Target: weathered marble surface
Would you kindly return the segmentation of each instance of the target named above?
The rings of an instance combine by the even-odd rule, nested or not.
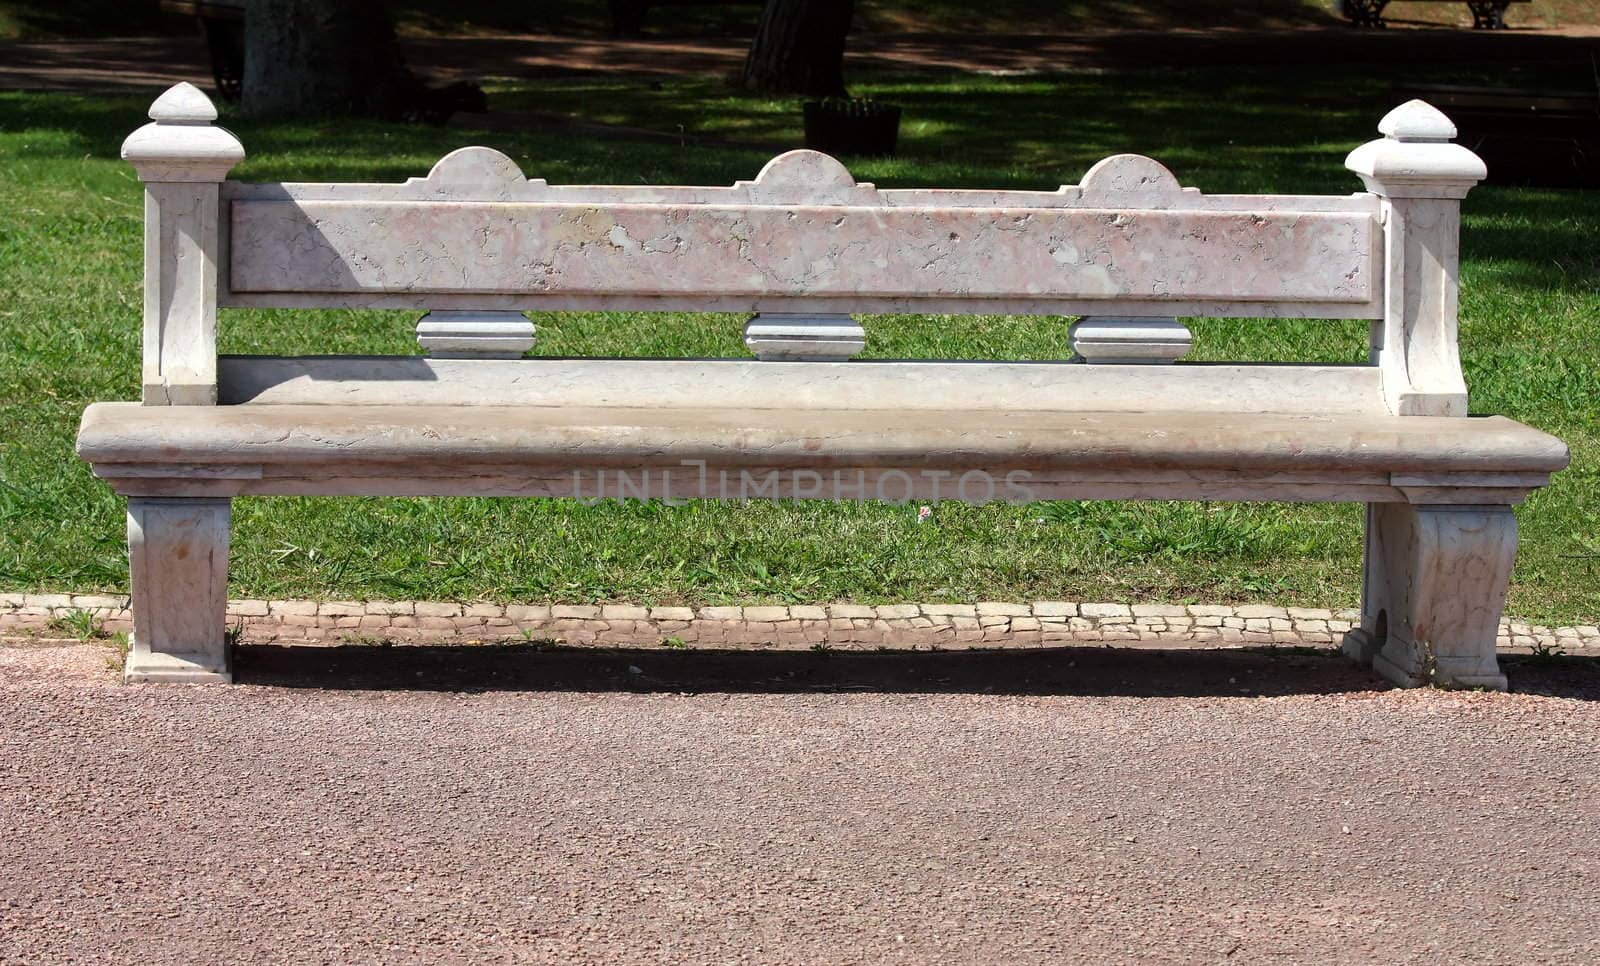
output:
[[[1507,682],[1497,665],[1495,643],[1517,546],[1516,519],[1510,507],[1416,506],[1400,504],[1371,504],[1368,512],[1361,626],[1346,637],[1345,652],[1403,687],[1435,683],[1506,691]]]
[[[228,499],[172,499],[135,497],[128,500],[127,527],[134,626],[124,672],[126,681],[182,683],[227,682],[231,680],[225,633],[230,510]]]
[[[1059,362],[912,361],[792,362],[733,359],[530,359],[515,361],[459,361],[413,357],[297,357],[223,356],[219,358],[219,401],[224,404],[377,405],[463,405],[629,407],[646,400],[656,408],[690,408],[905,411],[946,410],[956,403],[975,410],[1178,412],[1224,414],[1259,412],[1385,416],[1378,371],[1370,366],[1195,364],[1167,367],[1157,376],[1141,366],[1109,365],[1082,366]]]
[[[512,160],[488,148],[467,148],[441,159],[428,177],[397,185],[227,185],[230,264],[222,304],[247,306],[344,305],[377,307],[411,305],[424,293],[434,308],[640,309],[838,313],[829,300],[849,300],[847,311],[965,311],[1078,314],[1087,305],[1126,315],[1141,301],[1170,303],[1173,314],[1378,317],[1376,211],[1371,196],[1208,196],[1184,187],[1154,160],[1123,154],[1097,163],[1080,184],[1049,192],[878,189],[855,181],[838,161],[815,152],[794,150],[771,161],[755,180],[728,187],[553,186],[525,178]]]
[[[954,411],[856,411],[464,406],[237,405],[186,410],[97,403],[86,414],[78,449],[97,474],[128,495],[179,497],[298,494],[766,499],[921,500],[1172,499],[1512,504],[1567,461],[1561,442],[1509,420],[1265,415],[1156,413],[1073,413]],[[753,363],[806,368],[806,363]]]
[[[1210,468],[1252,472],[1340,469],[1413,474],[1548,473],[1566,466],[1568,450],[1559,439],[1502,417],[1451,419],[1416,417],[1346,417],[1241,413],[1223,421],[1210,414],[948,410],[913,413],[880,410],[700,409],[648,407],[376,406],[245,405],[178,410],[99,402],[86,409],[77,452],[98,467],[115,463],[242,466],[320,460],[358,460],[403,465],[424,462],[574,466],[631,466],[701,459],[721,465],[1001,466],[1022,469],[1103,467],[1153,471]]]
[[[230,286],[235,293],[519,293],[571,297],[639,294],[844,298],[861,295],[924,301],[933,309],[958,310],[963,299],[1054,299],[1372,302],[1374,223],[1365,214],[1278,212],[1247,213],[1157,210],[906,208],[511,203],[235,202],[231,210]]]
[[[1209,194],[1180,186],[1175,176],[1154,160],[1138,155],[1116,155],[1095,164],[1079,183],[1050,190],[917,188],[885,189],[855,180],[843,164],[827,155],[805,150],[790,151],[771,160],[754,179],[725,186],[623,185],[553,185],[540,178],[526,179],[515,161],[488,147],[469,147],[455,150],[437,162],[428,175],[399,183],[228,183],[223,190],[223,202],[260,200],[283,201],[491,201],[584,204],[618,203],[680,205],[848,205],[872,207],[1053,208],[1093,208],[1116,207],[1248,212],[1265,211],[1346,212],[1376,214],[1379,208],[1371,194],[1319,195],[1243,195]]]

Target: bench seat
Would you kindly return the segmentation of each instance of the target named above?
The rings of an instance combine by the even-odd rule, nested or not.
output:
[[[1025,488],[1034,498],[1113,497],[1504,503],[1543,483],[1568,460],[1561,440],[1503,417],[1332,416],[1264,413],[824,410],[460,405],[243,405],[208,407],[148,407],[133,403],[98,403],[87,408],[78,443],[78,454],[126,493],[144,495],[318,494],[323,493],[573,495],[574,472],[673,470],[673,496],[717,495],[715,477],[703,493],[693,468],[809,472],[898,470],[916,485],[889,490],[890,497],[928,499],[933,481],[977,471]],[[794,497],[792,482],[780,472],[777,487],[753,495]],[[826,486],[808,495],[827,499]]]

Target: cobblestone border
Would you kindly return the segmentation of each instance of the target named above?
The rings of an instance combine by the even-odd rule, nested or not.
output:
[[[1360,619],[1358,611],[1266,606],[1136,604],[1047,601],[1024,603],[658,607],[631,605],[535,605],[409,601],[242,600],[229,601],[229,620],[248,642],[388,640],[419,643],[455,639],[525,639],[611,645],[679,643],[696,646],[975,647],[1147,641],[1196,646],[1259,644],[1331,646]],[[107,633],[132,629],[126,597],[56,594],[0,594],[0,633],[45,630],[72,613],[91,612]],[[1498,645],[1503,649],[1558,648],[1567,651],[1600,648],[1600,626],[1550,627],[1526,624],[1513,618],[1502,621]]]

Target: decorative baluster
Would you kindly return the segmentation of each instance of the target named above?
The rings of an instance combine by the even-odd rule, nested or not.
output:
[[[1069,331],[1069,339],[1076,354],[1073,361],[1094,364],[1170,364],[1185,355],[1192,347],[1192,334],[1186,326],[1172,318],[1140,317],[1129,318],[1107,317],[1084,317],[1072,325]]]
[[[1384,318],[1372,326],[1371,348],[1389,408],[1397,416],[1465,417],[1468,400],[1457,348],[1460,200],[1488,173],[1482,159],[1452,140],[1458,132],[1448,117],[1424,101],[1412,100],[1385,115],[1378,128],[1386,136],[1353,150],[1345,162],[1382,201],[1385,259]],[[1517,544],[1515,515],[1508,505],[1368,504],[1361,626],[1346,637],[1344,651],[1398,683],[1505,689],[1508,685],[1496,662],[1496,637]]]
[[[532,348],[535,342],[535,325],[518,311],[477,311],[431,310],[419,320],[416,327],[416,337],[419,345],[435,358],[452,359],[517,359]]]
[[[865,345],[865,330],[852,316],[844,314],[780,313],[762,312],[753,317],[744,328],[744,342],[758,359],[765,361],[845,361],[859,353]]]

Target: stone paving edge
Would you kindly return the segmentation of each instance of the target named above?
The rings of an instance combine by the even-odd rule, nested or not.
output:
[[[825,646],[974,647],[1146,641],[1185,642],[1200,646],[1262,644],[1332,646],[1360,619],[1356,609],[1287,608],[1265,605],[1168,604],[1049,601],[958,604],[683,606],[506,604],[417,601],[335,601],[242,599],[229,601],[228,620],[250,642],[372,640],[427,642],[453,638],[555,640],[573,644],[740,646]],[[127,597],[77,594],[0,594],[0,632],[46,629],[74,613],[91,613],[106,633],[132,629]],[[1498,645],[1503,649],[1600,650],[1600,626],[1548,627],[1509,617],[1502,621]]]

